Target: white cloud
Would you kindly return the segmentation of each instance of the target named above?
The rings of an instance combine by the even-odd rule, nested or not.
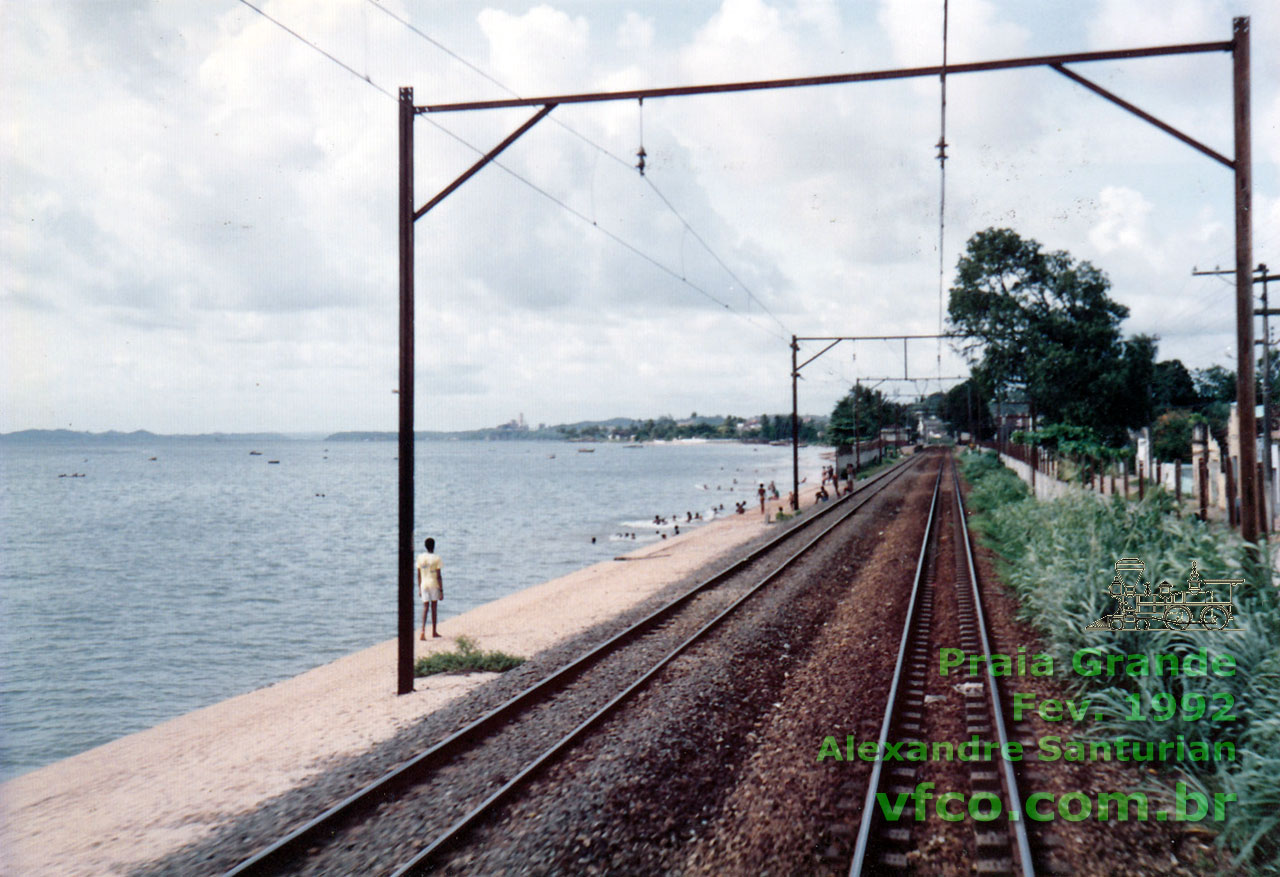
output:
[[[574,18],[547,5],[539,5],[520,16],[492,9],[484,9],[476,20],[490,43],[489,67],[496,77],[522,94],[543,94],[581,86],[588,71],[585,63],[589,44],[590,28],[586,18]]]
[[[618,48],[625,50],[643,50],[652,47],[655,34],[654,20],[630,10],[626,15],[622,24],[618,27],[616,40]]]
[[[1139,192],[1123,187],[1108,186],[1100,192],[1097,219],[1089,233],[1089,241],[1098,252],[1105,256],[1118,250],[1134,252],[1141,257],[1150,247],[1146,225],[1146,220],[1153,207]]]
[[[396,369],[395,103],[373,89],[413,85],[418,103],[500,96],[504,92],[365,1],[268,0],[264,9],[355,69],[354,77],[242,5],[211,15],[203,3],[34,5],[7,19],[0,59],[8,113],[0,129],[0,245],[5,263],[0,310],[7,331],[0,430],[47,426],[162,430],[394,428]],[[496,167],[486,168],[416,226],[420,428],[472,427],[506,420],[521,409],[534,422],[688,410],[755,413],[789,406],[789,352],[779,335],[932,332],[938,313],[938,80],[645,101],[642,119],[648,178],[631,168],[642,137],[637,103],[560,107],[499,159],[580,215],[575,216]],[[1220,306],[1188,271],[1233,258],[1229,172],[1046,69],[948,77],[947,270],[973,232],[1002,224],[1103,267],[1132,313],[1126,329],[1161,333],[1163,354],[1203,366],[1218,355]],[[847,4],[823,0],[731,0],[681,5],[659,17],[615,7],[544,4],[516,13],[468,3],[443,5],[428,18],[410,4],[384,4],[522,94],[780,77],[936,63],[940,53],[940,3]],[[1137,2],[1034,4],[982,0],[951,5],[951,61],[1227,37],[1232,11],[1220,0],[1178,0],[1156,20]],[[1087,74],[1219,149],[1230,151],[1226,55],[1098,66]],[[476,155],[431,127],[437,121],[486,150],[534,112],[522,109],[419,118],[415,172],[419,204],[473,162]],[[1276,262],[1280,100],[1275,60],[1254,49],[1256,260]],[[829,353],[806,374],[801,408],[826,411],[854,377],[899,373],[903,352],[888,344]],[[948,352],[909,350],[912,373],[955,372]],[[1280,38],[1260,3],[1255,14],[1255,46]]]

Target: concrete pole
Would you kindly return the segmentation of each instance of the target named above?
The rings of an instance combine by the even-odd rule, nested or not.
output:
[[[1235,199],[1237,343],[1237,392],[1240,438],[1238,451],[1241,536],[1249,543],[1257,542],[1258,501],[1255,394],[1252,281],[1252,198],[1250,88],[1250,20],[1246,16],[1233,19],[1233,95]]]

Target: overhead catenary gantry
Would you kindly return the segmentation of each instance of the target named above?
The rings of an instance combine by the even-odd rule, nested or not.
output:
[[[877,381],[902,380],[965,380],[964,376],[949,376],[933,375],[922,378],[910,378],[908,371],[908,342],[912,340],[939,340],[945,338],[967,337],[956,333],[937,334],[914,334],[847,336],[792,336],[790,347],[792,352],[791,359],[793,490],[791,496],[791,508],[796,511],[799,507],[799,468],[798,463],[799,447],[798,383],[801,369],[815,361],[842,342],[875,341],[903,341],[903,377],[869,377],[864,379]],[[820,350],[801,363],[797,362],[801,342],[829,342]],[[854,467],[860,466],[860,461]]]
[[[399,694],[413,691],[414,538],[413,534],[414,368],[414,223],[560,105],[656,99],[944,76],[1032,67],[1049,67],[1170,134],[1233,171],[1235,202],[1237,341],[1237,389],[1241,436],[1255,436],[1252,281],[1252,189],[1250,101],[1250,26],[1248,17],[1234,18],[1232,39],[1224,41],[1051,55],[981,62],[796,78],[437,104],[415,106],[412,87],[399,92],[399,186],[398,201],[400,268],[398,631],[397,673]],[[1228,158],[1123,100],[1062,65],[1227,51],[1233,58],[1232,89],[1235,158]],[[421,208],[414,207],[413,122],[415,115],[511,108],[538,107],[538,112]],[[1239,453],[1243,537],[1252,543],[1258,535],[1256,442],[1242,440]]]

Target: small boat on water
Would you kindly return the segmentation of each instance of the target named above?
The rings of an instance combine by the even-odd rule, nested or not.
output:
[[[594,453],[596,449],[592,448],[579,448],[577,453]]]
[[[254,456],[261,456],[262,452],[254,450],[249,451],[249,455]]]
[[[278,460],[267,460],[268,464],[278,464],[281,462]]]

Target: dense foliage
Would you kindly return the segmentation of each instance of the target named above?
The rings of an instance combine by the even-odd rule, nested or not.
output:
[[[1111,462],[1132,456],[1129,448],[1109,446],[1097,431],[1090,427],[1070,424],[1053,424],[1037,431],[1016,431],[1010,438],[1016,443],[1048,448],[1056,452],[1057,459],[1069,461],[1074,467],[1074,474],[1081,483],[1087,482],[1096,474],[1104,471]]]
[[[1186,653],[1202,648],[1236,657],[1234,676],[1070,676],[1076,686],[1102,709],[1103,718],[1092,726],[1096,739],[1172,740],[1181,733],[1187,741],[1236,741],[1236,761],[1178,761],[1189,785],[1203,793],[1226,792],[1239,796],[1229,808],[1221,836],[1241,863],[1266,874],[1280,869],[1280,649],[1280,599],[1269,577],[1235,533],[1174,514],[1172,501],[1163,490],[1150,491],[1140,503],[1081,491],[1045,504],[1026,497],[1019,481],[990,454],[965,454],[963,472],[973,487],[971,505],[983,513],[974,521],[986,544],[1001,556],[1001,578],[1017,593],[1025,619],[1040,630],[1044,647],[1059,667],[1077,650],[1105,645],[1107,651],[1127,654]],[[1113,632],[1103,640],[1086,625],[1111,610],[1106,588],[1120,557],[1138,557],[1145,561],[1150,582],[1185,580],[1193,560],[1208,577],[1245,579],[1235,599],[1242,630],[1215,632],[1207,644],[1205,631]],[[1154,695],[1169,695],[1179,704],[1184,695],[1231,694],[1239,721],[1187,721],[1177,712],[1171,721],[1132,720],[1126,696],[1137,693],[1149,704]],[[1167,790],[1171,777],[1167,772],[1155,777],[1159,790]]]
[[[1025,397],[1036,416],[1046,420],[1092,427],[1107,436],[1122,435],[1124,429],[1145,425],[1151,414],[1150,388],[1154,371],[1155,341],[1146,336],[1123,339],[1118,326],[1129,310],[1106,295],[1111,284],[1100,270],[1063,252],[1047,252],[1034,240],[1024,239],[1011,230],[991,228],[972,236],[959,262],[948,308],[950,328],[968,336],[966,350],[974,363],[974,375],[1004,398]]]
[[[878,437],[881,429],[886,427],[905,426],[907,421],[907,406],[891,401],[878,390],[858,384],[836,404],[829,419],[826,436],[827,443],[833,445],[852,445],[856,437],[863,441]]]
[[[1158,417],[1151,427],[1151,435],[1154,455],[1156,459],[1167,462],[1180,461],[1186,463],[1191,461],[1192,443],[1194,426],[1205,419],[1202,416],[1183,409],[1167,410]]]
[[[966,431],[978,437],[987,437],[993,433],[994,425],[990,405],[993,390],[975,377],[971,377],[943,394],[937,414],[945,421],[951,425],[956,433]]]
[[[688,421],[679,422],[669,416],[637,422],[630,425],[608,424],[593,424],[577,427],[555,427],[558,437],[570,439],[636,441],[665,441],[694,438],[717,439],[736,439],[750,442],[789,441],[793,438],[791,414],[761,415],[754,423],[735,416],[698,418],[695,412]],[[802,418],[799,423],[799,437],[801,442],[811,443],[821,440],[823,435],[823,421]]]

